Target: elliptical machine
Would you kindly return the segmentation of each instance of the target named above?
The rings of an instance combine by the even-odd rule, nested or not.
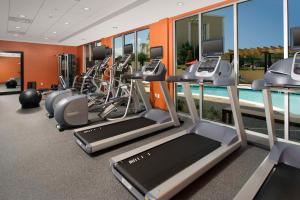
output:
[[[62,131],[67,128],[82,126],[106,119],[109,120],[121,119],[125,117],[130,113],[137,113],[142,111],[143,109],[140,105],[138,97],[132,80],[129,82],[125,79],[123,77],[127,72],[132,73],[132,69],[130,65],[130,61],[132,56],[133,50],[133,45],[129,44],[124,46],[124,55],[118,63],[112,66],[110,73],[110,79],[107,94],[108,94],[104,103],[95,102],[94,100],[89,101],[89,95],[82,95],[70,96],[59,101],[55,107],[54,116],[55,120],[59,123],[56,126],[58,130]],[[120,107],[126,108],[118,114],[118,112]],[[91,116],[94,113],[98,113],[97,117]],[[113,117],[109,116],[113,115]]]
[[[72,88],[67,88],[67,83],[66,85],[63,76],[59,76],[59,78],[63,88],[63,90],[54,91],[49,94],[46,99],[45,103],[45,107],[48,113],[48,117],[50,118],[54,117],[54,108],[57,103],[62,99],[77,94],[85,94],[97,92],[103,96],[106,96],[105,92],[100,92],[98,85],[96,82],[97,76],[102,70],[106,68],[110,59],[112,53],[111,49],[104,46],[98,46],[100,47],[95,47],[93,50],[93,60],[97,60],[100,62],[95,65],[86,73],[75,77],[73,83]],[[105,54],[105,57],[101,56]]]

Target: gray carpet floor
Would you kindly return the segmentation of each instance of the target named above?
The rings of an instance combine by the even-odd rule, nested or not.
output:
[[[120,199],[125,200],[134,198],[117,180],[111,172],[109,165],[109,158],[171,134],[180,129],[171,129],[158,134],[154,134],[150,136],[103,151],[96,155],[90,156],[85,153],[75,144],[72,132],[71,130],[60,132],[56,130],[54,119],[47,119],[43,101],[40,108],[25,110],[21,110],[17,95],[9,95],[7,96],[0,96],[0,200],[7,200],[29,199],[38,200],[58,200],[69,199],[88,200],[99,199],[103,200],[110,199]],[[224,161],[212,169],[174,197],[174,199],[232,199],[267,154],[265,150],[249,145],[247,149],[240,150],[224,160]],[[188,127],[190,122],[186,121],[181,129]]]

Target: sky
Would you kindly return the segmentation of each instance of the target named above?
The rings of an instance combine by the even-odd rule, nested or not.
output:
[[[242,3],[238,5],[238,16],[239,38],[239,44],[240,48],[247,48],[251,47],[264,46],[283,46],[283,0],[253,0],[248,2]],[[294,27],[300,26],[300,0],[289,0],[289,28]]]

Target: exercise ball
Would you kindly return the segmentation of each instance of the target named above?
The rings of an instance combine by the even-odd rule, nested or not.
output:
[[[39,107],[39,104],[42,98],[42,94],[34,89],[29,89],[27,90],[22,92],[19,97],[19,101],[22,106],[22,108],[32,108]]]
[[[6,86],[8,89],[11,88],[16,88],[17,84],[17,81],[13,79],[11,79],[6,82]]]

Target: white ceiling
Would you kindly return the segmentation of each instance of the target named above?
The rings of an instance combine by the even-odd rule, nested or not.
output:
[[[0,0],[0,40],[23,41],[41,43],[68,45],[76,46],[93,41],[122,32],[137,28],[157,21],[164,18],[174,16],[218,2],[223,0],[129,0],[39,0]],[[179,6],[178,3],[182,1],[183,5]],[[90,8],[86,11],[84,8]]]

